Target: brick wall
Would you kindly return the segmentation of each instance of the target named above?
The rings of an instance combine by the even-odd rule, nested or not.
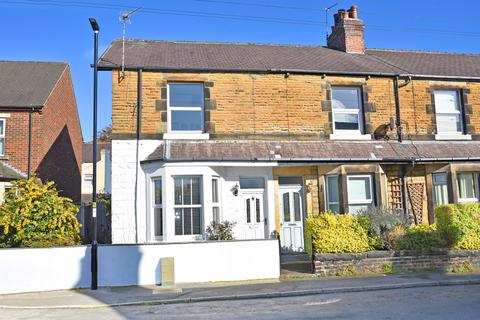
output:
[[[205,83],[205,113],[206,127],[212,138],[275,139],[327,139],[332,130],[331,116],[330,87],[336,85],[349,85],[361,87],[363,92],[366,133],[372,133],[389,123],[391,117],[395,117],[395,105],[393,79],[374,77],[367,79],[363,77],[340,77],[313,75],[292,75],[288,77],[278,74],[212,73],[177,73],[143,72],[142,137],[161,138],[161,133],[166,132],[167,115],[166,106],[166,86],[168,81],[200,81]],[[480,92],[480,83],[452,82],[445,82],[425,80],[414,80],[400,90],[402,121],[406,138],[419,139],[433,139],[436,132],[434,109],[432,105],[432,91],[436,88],[451,88],[462,89],[466,98],[466,113],[468,132],[476,139],[480,139]],[[137,104],[137,79],[136,72],[127,72],[123,80],[119,81],[119,73],[115,70],[112,74],[112,111],[113,133],[117,138],[130,138],[135,136]],[[395,130],[386,132],[394,140]]]
[[[394,251],[376,251],[364,253],[353,254],[349,253],[341,254],[315,254],[314,265],[314,270],[316,274],[328,276],[331,275],[343,275],[350,274],[402,272],[429,271],[445,271],[443,272],[462,271],[460,272],[480,270],[480,251],[454,250],[447,250],[445,251],[437,251],[425,253],[406,251],[392,252]]]

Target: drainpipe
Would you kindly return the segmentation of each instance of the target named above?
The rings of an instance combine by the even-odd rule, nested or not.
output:
[[[399,77],[397,74],[394,79],[394,93],[395,97],[396,117],[396,122],[397,132],[398,142],[402,143],[403,139],[403,129],[401,123],[400,101],[399,96],[399,86],[398,81]]]
[[[34,110],[34,108],[32,108],[29,112],[29,127],[28,146],[28,163],[27,174],[27,178],[30,179],[31,175],[32,149],[32,114]]]
[[[142,103],[142,74],[143,70],[138,68],[137,75],[137,117],[136,140],[136,157],[135,188],[134,208],[135,218],[135,243],[138,243],[138,187],[139,165],[139,148],[141,128]]]

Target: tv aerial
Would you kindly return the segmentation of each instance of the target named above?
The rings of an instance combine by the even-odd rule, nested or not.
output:
[[[119,18],[120,22],[122,22],[123,26],[122,31],[122,61],[121,68],[122,78],[124,77],[125,73],[125,48],[126,28],[126,23],[131,24],[131,20],[130,19],[133,14],[141,9],[142,8],[138,7],[130,11],[123,11],[120,16]]]

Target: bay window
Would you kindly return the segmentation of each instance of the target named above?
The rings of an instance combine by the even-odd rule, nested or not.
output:
[[[327,207],[329,211],[336,212],[340,212],[339,190],[338,181],[339,176],[335,175],[333,176],[328,176],[326,177],[327,181]]]
[[[463,202],[478,202],[478,177],[479,177],[478,173],[457,173],[458,197],[458,202],[462,203]]]
[[[221,220],[220,211],[220,206],[219,185],[219,178],[217,177],[213,177],[212,180],[212,209],[213,221],[218,222],[222,221]]]
[[[461,107],[459,91],[455,90],[436,90],[434,93],[434,97],[436,117],[437,134],[456,134],[460,135],[463,134],[463,124],[462,109]]]
[[[203,132],[204,128],[204,88],[202,83],[168,83],[168,132],[199,133]]]
[[[433,174],[433,180],[434,198],[434,202],[435,206],[439,206],[441,205],[448,204],[449,203],[448,192],[448,183],[447,174],[445,173],[436,173],[438,174]]]
[[[2,118],[0,118],[0,155],[5,155],[5,133],[6,123],[6,119]]]
[[[154,178],[153,181],[153,222],[154,236],[156,239],[163,237],[163,214],[162,191],[162,178]]]
[[[202,214],[202,207],[201,186],[202,180],[200,176],[178,176],[174,178],[174,200],[175,222],[175,235],[197,235],[201,234]]]
[[[363,134],[363,116],[361,90],[359,87],[332,87],[332,109],[333,133],[359,134]]]
[[[371,175],[349,175],[347,178],[348,200],[348,213],[355,214],[359,210],[374,206],[373,191],[373,183]]]

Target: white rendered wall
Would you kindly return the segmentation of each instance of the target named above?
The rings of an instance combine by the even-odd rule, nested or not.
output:
[[[175,273],[175,283],[184,283],[232,281],[279,278],[280,273],[278,242],[274,240],[256,240],[250,241],[201,242],[193,243],[179,243],[148,245],[127,245],[99,246],[99,286],[118,286],[137,285],[160,284],[160,268],[161,258],[168,257],[174,257]]]
[[[77,246],[79,247],[20,249],[0,249],[0,294],[68,289],[89,287],[91,276],[90,248],[86,246]]]
[[[139,140],[139,147],[138,160],[136,154],[137,140],[112,140],[112,200],[112,243],[134,243],[138,240],[139,244],[146,241],[146,189],[145,174],[138,162],[143,160],[155,150],[160,144],[161,140]],[[139,166],[138,177],[138,191],[137,205],[138,215],[137,220],[138,238],[136,239],[135,206],[135,189],[136,167]]]

